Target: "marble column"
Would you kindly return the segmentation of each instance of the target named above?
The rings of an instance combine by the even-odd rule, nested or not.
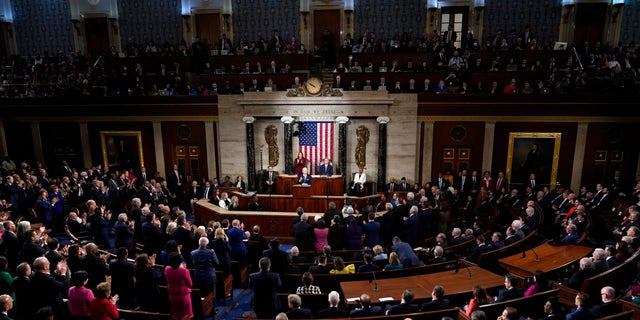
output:
[[[31,127],[33,147],[35,158],[35,160],[42,163],[46,166],[44,162],[43,148],[42,144],[40,127],[39,126],[39,122],[31,122]]]
[[[8,156],[8,150],[5,133],[4,122],[0,121],[0,155],[3,157]]]
[[[344,185],[345,190],[348,190],[348,181],[349,177],[346,176],[347,154],[347,144],[346,146],[347,138],[347,123],[349,120],[349,118],[345,116],[340,116],[336,118],[336,121],[339,125],[339,134],[338,153],[338,157],[339,161],[338,164],[338,168],[339,174],[343,175]]]
[[[586,147],[588,129],[589,123],[578,123],[576,135],[576,139],[574,151],[573,165],[572,172],[570,184],[571,189],[575,190],[579,190],[581,185],[582,173],[584,165],[584,159]],[[561,183],[557,181],[556,184]]]
[[[257,118],[251,117],[243,117],[242,119],[246,126],[246,136],[247,144],[246,142],[247,154],[247,167],[248,183],[247,190],[256,190],[255,184],[256,178],[257,180],[255,169],[255,152],[254,133],[254,129],[253,124]]]
[[[496,121],[486,121],[485,124],[485,128],[483,150],[483,154],[482,171],[487,171],[485,170],[491,171],[492,165],[492,159],[494,142],[495,132],[495,127]]]
[[[375,120],[379,123],[378,154],[378,163],[377,186],[377,191],[379,192],[384,191],[384,187],[386,179],[387,145],[387,124],[391,119],[388,117],[379,117]]]
[[[154,149],[155,153],[154,155],[156,162],[156,170],[162,174],[166,174],[166,166],[165,162],[163,140],[162,129],[162,125],[160,121],[152,121],[153,133]],[[173,168],[173,164],[171,164],[169,168]]]
[[[430,181],[432,177],[433,157],[433,147],[434,139],[433,141],[435,121],[424,121],[424,156],[423,163],[424,169],[423,174],[424,176],[422,181]]]
[[[214,121],[205,121],[204,124],[205,127],[206,153],[208,161],[207,170],[207,177],[216,177],[217,165],[217,161],[214,160],[217,159],[216,154],[214,135],[215,130]]]
[[[84,168],[91,168],[94,164],[91,157],[91,146],[90,142],[88,126],[88,122],[82,120],[79,124],[80,136],[83,156],[83,160]]]
[[[292,143],[293,137],[292,125],[294,118],[290,116],[284,116],[280,119],[284,124],[284,147],[285,169],[285,173],[292,173],[294,170],[293,161],[292,157],[293,149]]]

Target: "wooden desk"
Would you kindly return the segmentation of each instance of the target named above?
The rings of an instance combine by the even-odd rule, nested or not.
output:
[[[193,204],[195,218],[197,222],[205,224],[212,220],[219,221],[223,219],[230,219],[228,220],[238,219],[245,224],[245,230],[251,230],[252,226],[257,225],[261,226],[261,234],[269,239],[273,237],[278,237],[284,243],[293,243],[292,231],[293,219],[297,217],[295,209],[287,212],[262,211],[258,212],[254,211],[233,211],[222,208],[205,200],[199,200]],[[325,204],[327,200],[324,197],[320,198],[308,198],[303,201],[295,199],[291,196],[280,195],[271,197],[273,202],[289,203],[293,205],[310,204],[303,207],[308,216],[308,222],[313,223],[316,215],[325,213],[322,211],[316,211],[307,209],[314,206],[312,201],[317,202],[317,207],[321,203]],[[329,199],[336,202],[339,209],[344,202],[345,197],[333,197],[338,199]],[[270,200],[268,196],[260,195],[260,198],[266,209]],[[361,202],[365,202],[370,198],[357,198]]]
[[[535,248],[526,251],[526,257],[522,258],[522,252],[499,260],[500,265],[506,269],[512,274],[522,278],[532,277],[537,270],[541,270],[545,273],[559,269],[577,261],[591,252],[591,248],[573,244],[558,246],[553,246],[547,242]],[[538,261],[536,261],[536,256],[532,250],[538,255]]]
[[[402,296],[404,290],[409,289],[414,292],[414,301],[429,300],[433,289],[434,285],[442,285],[445,287],[446,297],[453,302],[461,302],[471,297],[473,286],[480,285],[488,290],[492,290],[504,286],[504,277],[498,275],[476,266],[470,266],[467,272],[467,267],[461,267],[457,273],[452,270],[422,275],[398,278],[382,279],[377,279],[378,287],[378,291],[374,291],[375,286],[374,282],[364,281],[344,281],[340,285],[346,299],[357,298],[364,292],[370,295],[372,303],[380,303],[380,298],[391,297],[394,301],[389,301],[385,303],[398,303]],[[469,279],[469,271],[473,277]],[[348,304],[355,304],[355,302],[348,302]]]
[[[308,194],[318,196],[342,196],[344,193],[343,175],[338,175],[328,176],[312,175],[312,183]],[[297,185],[298,179],[297,175],[278,175],[276,178],[276,193],[281,194],[292,194],[291,188]]]

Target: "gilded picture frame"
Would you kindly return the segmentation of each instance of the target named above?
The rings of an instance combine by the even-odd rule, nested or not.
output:
[[[110,169],[123,170],[137,170],[141,167],[144,167],[144,162],[141,131],[101,131],[100,135],[104,167],[109,167]]]
[[[509,136],[506,175],[513,188],[514,187],[522,186],[525,180],[528,181],[531,172],[535,174],[538,185],[543,186],[549,186],[551,190],[556,188],[561,140],[561,133],[549,132],[511,132]]]

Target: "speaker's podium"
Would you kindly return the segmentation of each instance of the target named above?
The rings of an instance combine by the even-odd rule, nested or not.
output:
[[[305,198],[309,197],[314,196],[313,192],[312,185],[296,185],[298,184],[291,186],[290,190],[292,195],[294,199],[297,198]]]

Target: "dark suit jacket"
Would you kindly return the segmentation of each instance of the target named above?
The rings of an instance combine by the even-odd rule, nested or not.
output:
[[[394,183],[389,183],[385,185],[387,186],[386,187],[385,191],[391,191],[391,185],[393,185],[393,191],[400,191],[399,188],[398,184]]]
[[[523,297],[524,293],[522,289],[520,288],[514,287],[509,290],[508,291],[505,287],[504,289],[500,289],[499,293],[498,298],[495,302],[501,302]]]
[[[472,189],[472,181],[471,176],[467,175],[465,178],[464,183],[464,189],[461,187],[463,187],[462,182],[462,177],[457,177],[454,182],[454,188],[459,191],[464,190],[464,193],[469,193]]]
[[[51,306],[55,317],[60,319],[64,318],[63,314],[64,309],[62,299],[67,290],[69,285],[67,277],[51,274],[47,274],[40,272],[36,272],[32,274],[29,286],[29,290],[31,293],[31,300],[30,304],[34,311],[46,306]]]
[[[325,163],[322,163],[319,167],[318,175],[325,175],[329,176],[333,175],[333,169],[332,164],[329,163],[325,169]]]
[[[417,312],[419,311],[420,307],[421,306],[413,304],[405,303],[401,303],[399,304],[387,307],[387,313],[390,315],[397,314],[401,314]]]
[[[440,187],[440,182],[440,178],[435,178],[431,181],[431,185],[434,186],[438,186],[441,190],[445,190],[449,188],[450,186],[450,181],[444,178],[441,178],[442,180],[441,183],[442,183],[442,187]]]
[[[614,301],[613,302],[609,302],[600,304],[593,307],[592,310],[596,318],[602,318],[616,314],[622,312],[622,308],[621,305]]]
[[[582,284],[586,279],[595,275],[595,270],[591,268],[587,268],[579,270],[572,275],[564,284],[566,286],[573,289],[578,290],[581,288]]]
[[[293,309],[286,312],[288,319],[312,319],[313,317],[312,313],[310,309],[302,308],[295,308],[297,309]]]
[[[349,317],[349,311],[335,307],[331,307],[326,309],[320,310],[317,315],[321,318],[344,318]]]
[[[352,310],[350,313],[350,317],[354,318],[355,317],[379,316],[383,314],[383,309],[379,306],[372,306],[374,307],[363,308]]]
[[[309,185],[313,184],[312,183],[312,178],[310,174],[305,175],[307,176],[301,175],[298,178],[298,184],[302,184],[305,183]]]
[[[277,290],[282,284],[279,276],[275,273],[267,271],[260,271],[249,275],[249,287],[254,289],[254,293],[253,306],[258,318],[274,318],[280,308],[280,303],[277,294]]]
[[[306,222],[300,222],[295,224],[293,228],[293,234],[295,238],[295,245],[302,251],[310,251],[314,250],[313,244],[315,240],[315,236],[312,225]]]
[[[436,299],[438,300],[433,300],[429,302],[422,304],[421,309],[420,307],[420,312],[425,311],[442,310],[446,309],[451,308],[450,300],[446,299]]]
[[[590,320],[595,319],[595,317],[591,310],[587,309],[580,308],[566,315],[566,319],[569,320]]]

